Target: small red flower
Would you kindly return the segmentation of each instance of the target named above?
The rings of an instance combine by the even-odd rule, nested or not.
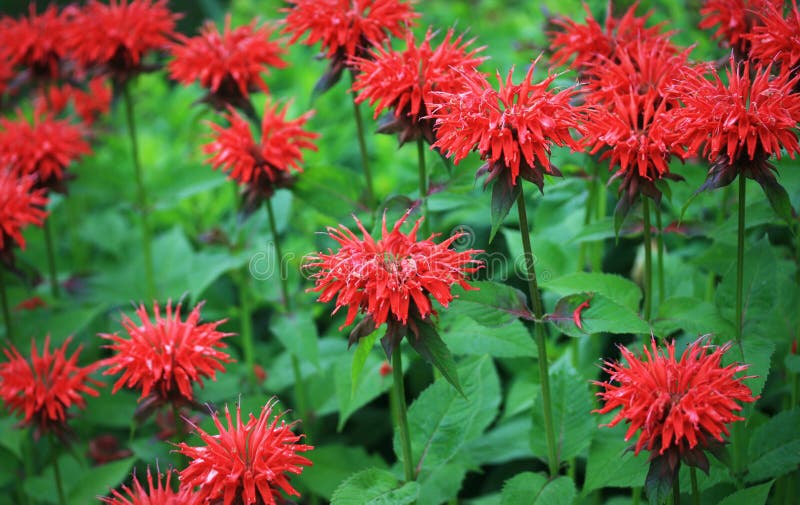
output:
[[[572,88],[558,92],[547,90],[557,76],[551,75],[541,82],[532,83],[535,61],[520,84],[512,84],[513,68],[504,81],[498,72],[499,90],[494,90],[480,74],[463,75],[467,90],[457,93],[439,93],[439,103],[433,106],[431,117],[436,119],[436,141],[432,147],[439,148],[457,164],[473,150],[477,150],[486,162],[483,169],[489,172],[487,183],[502,175],[509,178],[511,185],[516,185],[518,176],[535,184],[542,190],[544,173],[559,176],[560,172],[549,162],[551,145],[568,146],[576,150],[581,146],[570,135],[570,129],[581,130],[579,109],[571,105],[570,101],[577,92]]]
[[[15,310],[27,310],[31,311],[41,307],[45,307],[46,305],[45,301],[39,296],[34,296],[24,300],[18,304],[15,308]]]
[[[77,363],[81,350],[81,346],[68,358],[66,353],[72,337],[68,338],[61,347],[50,350],[50,339],[49,334],[46,338],[41,356],[37,351],[35,340],[31,340],[31,356],[27,359],[22,356],[13,345],[3,351],[8,360],[0,364],[0,397],[11,412],[23,416],[22,425],[35,426],[37,435],[53,432],[61,436],[65,430],[68,416],[67,410],[73,405],[85,409],[85,400],[83,395],[98,396],[98,392],[91,386],[103,386],[100,382],[88,376],[98,368],[98,362],[82,368]]]
[[[469,50],[468,47],[475,39],[463,42],[461,36],[454,38],[454,30],[449,30],[441,44],[434,49],[430,44],[435,33],[429,28],[423,41],[418,46],[411,30],[406,35],[406,50],[396,51],[390,47],[378,46],[372,49],[366,58],[354,58],[351,63],[358,71],[352,89],[357,93],[356,102],[369,101],[370,105],[375,105],[375,118],[385,109],[392,109],[396,120],[385,131],[394,132],[401,131],[401,142],[418,138],[421,134],[430,143],[434,142],[432,119],[425,119],[428,115],[426,104],[435,101],[434,91],[453,93],[461,90],[462,73],[477,72],[477,67],[485,58],[476,56],[484,47]]]
[[[319,135],[302,128],[315,111],[309,111],[295,119],[287,120],[286,116],[289,103],[285,105],[281,111],[279,102],[273,104],[267,101],[261,123],[261,138],[259,143],[254,139],[249,122],[231,108],[225,116],[230,125],[226,128],[212,123],[211,126],[215,133],[214,139],[203,147],[204,152],[212,156],[207,160],[215,170],[219,168],[229,173],[229,177],[247,188],[248,201],[253,204],[271,196],[276,188],[287,187],[292,185],[291,169],[302,172],[303,150],[317,151],[313,142]]]
[[[749,50],[747,37],[753,30],[756,25],[760,24],[761,18],[760,14],[767,6],[772,5],[778,9],[782,8],[782,0],[706,0],[700,11],[702,18],[699,27],[703,29],[708,29],[718,26],[713,35],[714,39],[722,39],[742,57],[747,57]]]
[[[112,342],[107,348],[116,353],[101,363],[109,368],[102,375],[122,374],[113,385],[112,395],[124,386],[133,389],[141,389],[140,401],[151,394],[163,402],[193,402],[192,386],[196,382],[202,387],[204,378],[215,380],[216,372],[225,370],[222,363],[231,362],[230,356],[221,350],[227,347],[221,340],[233,334],[216,331],[226,320],[199,324],[202,302],[192,310],[185,321],[181,320],[180,303],[173,310],[171,302],[167,303],[166,314],[163,318],[157,301],[154,305],[154,319],[150,318],[143,304],[135,311],[141,323],[136,323],[124,314],[122,318],[122,325],[128,333],[128,339],[111,333],[99,335]]]
[[[51,4],[43,13],[37,14],[35,3],[31,2],[29,9],[29,16],[15,19],[5,16],[0,19],[0,48],[0,52],[5,51],[12,66],[21,66],[31,70],[33,76],[48,79],[57,79],[61,73],[60,66],[67,53],[68,28],[75,8],[68,8],[60,12],[57,6]]]
[[[338,57],[345,61],[355,56],[363,55],[370,46],[378,46],[391,36],[400,36],[419,14],[412,11],[411,3],[400,0],[288,0],[290,6],[281,10],[287,13],[283,33],[292,33],[289,43],[294,43],[306,33],[307,37],[303,43],[309,46],[321,41],[322,50],[328,58]]]
[[[15,119],[0,118],[0,161],[21,175],[30,175],[36,178],[37,186],[61,192],[66,192],[65,181],[67,167],[81,156],[91,152],[90,146],[84,139],[82,129],[66,120],[56,119],[50,114],[35,114],[31,124],[20,111]]]
[[[133,75],[146,69],[143,60],[148,53],[158,50],[166,50],[174,33],[175,24],[179,16],[168,9],[166,0],[111,0],[109,4],[102,3],[97,0],[90,0],[80,11],[71,24],[68,39],[68,48],[72,56],[84,67],[99,67],[110,74],[119,82],[124,82]]]
[[[650,351],[644,347],[644,356],[640,359],[623,346],[619,348],[627,364],[607,362],[604,370],[610,374],[609,382],[594,382],[604,389],[597,394],[606,404],[595,412],[605,414],[617,408],[622,408],[607,426],[613,426],[625,420],[630,425],[624,439],[629,440],[641,429],[634,448],[637,455],[643,448],[661,455],[670,450],[677,450],[683,457],[696,448],[703,450],[714,440],[723,443],[723,435],[729,435],[727,424],[744,419],[734,413],[743,409],[737,402],[751,402],[756,401],[749,388],[741,382],[743,378],[734,376],[747,368],[746,364],[722,366],[721,361],[730,344],[719,347],[704,345],[699,341],[692,343],[677,360],[674,343],[666,345],[666,350],[660,350],[653,340]]]
[[[755,26],[746,37],[751,42],[750,56],[766,64],[774,60],[780,62],[781,66],[793,69],[800,64],[800,26],[800,12],[796,0],[792,0],[791,9],[784,18],[780,2],[773,4],[767,3],[760,13],[761,23]]]
[[[263,408],[258,418],[251,414],[246,424],[242,422],[240,406],[237,406],[235,423],[226,405],[227,428],[220,422],[217,413],[212,416],[219,435],[212,435],[195,426],[197,433],[206,445],[195,447],[182,443],[178,444],[178,451],[191,460],[180,474],[182,488],[196,489],[193,504],[210,503],[251,505],[255,504],[272,505],[281,502],[281,491],[291,496],[300,496],[289,482],[287,474],[300,474],[304,466],[311,466],[312,462],[298,453],[313,449],[311,445],[300,444],[301,435],[296,435],[291,431],[294,423],[286,424],[282,419],[282,414],[272,416],[272,410],[277,400],[271,400]]]
[[[431,303],[431,297],[446,307],[453,298],[451,290],[454,283],[470,290],[465,276],[480,269],[480,261],[473,259],[473,255],[481,251],[471,250],[459,252],[448,247],[462,235],[455,234],[439,244],[433,243],[433,237],[418,241],[416,235],[420,222],[418,220],[408,234],[401,233],[400,228],[408,217],[408,212],[388,232],[384,215],[381,240],[375,241],[357,218],[356,223],[364,238],[360,239],[343,225],[338,229],[328,227],[328,235],[342,246],[337,252],[319,253],[310,257],[307,267],[319,269],[312,276],[317,284],[311,290],[320,293],[318,301],[329,302],[336,298],[335,314],[342,307],[347,307],[347,317],[341,328],[351,324],[359,311],[367,313],[376,327],[387,321],[407,324],[410,318],[424,320],[436,312]]]
[[[286,52],[279,43],[269,41],[274,29],[268,25],[256,26],[256,22],[230,30],[231,17],[226,16],[224,31],[220,34],[214,22],[208,22],[201,28],[198,36],[189,38],[178,34],[178,43],[171,45],[174,58],[169,64],[170,77],[186,85],[199,81],[201,86],[210,91],[209,100],[218,107],[223,107],[227,104],[238,105],[240,101],[249,99],[249,93],[258,89],[266,93],[270,91],[262,76],[270,67],[284,68],[287,63],[280,56]]]
[[[25,241],[21,232],[27,225],[32,224],[42,226],[47,215],[44,209],[48,201],[44,189],[34,189],[35,179],[30,176],[21,177],[6,169],[0,169],[0,257],[8,261],[11,255],[12,241],[17,243],[21,248],[25,249]]]
[[[129,457],[133,454],[131,450],[120,447],[119,439],[114,434],[102,434],[90,439],[88,443],[87,456],[97,465],[103,465],[110,462],[115,461]]]
[[[388,361],[383,361],[379,369],[379,373],[381,377],[385,377],[391,374],[392,374],[393,370],[392,366],[390,365]]]
[[[192,502],[194,493],[189,490],[181,488],[178,492],[172,490],[170,482],[173,471],[166,472],[166,478],[162,484],[162,473],[157,473],[154,481],[148,466],[147,473],[147,490],[143,486],[134,473],[132,488],[122,484],[121,491],[112,490],[110,496],[100,498],[103,503],[110,505],[185,505]]]

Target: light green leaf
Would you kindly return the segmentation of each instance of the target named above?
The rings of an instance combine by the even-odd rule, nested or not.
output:
[[[454,288],[453,292],[456,297],[447,310],[460,313],[468,316],[480,324],[487,326],[502,326],[520,318],[532,320],[533,314],[527,305],[526,296],[520,291],[505,284],[485,281],[478,281],[470,284],[478,290],[465,290],[461,288]]]
[[[401,486],[399,481],[388,471],[375,468],[371,468],[357,473],[342,483],[333,494],[331,501],[332,505],[406,505],[416,502],[419,492],[419,485],[415,482],[408,482]]]
[[[766,501],[774,481],[771,481],[760,485],[747,488],[735,492],[723,499],[718,505],[764,505]]]
[[[442,338],[453,353],[457,355],[481,355],[488,354],[494,357],[502,358],[525,357],[536,357],[536,348],[534,342],[525,326],[518,319],[501,326],[485,326],[462,314],[447,311],[441,314],[439,324]]]
[[[540,284],[542,288],[553,292],[561,296],[590,292],[603,295],[609,299],[635,312],[638,311],[642,295],[641,289],[632,281],[619,275],[603,273],[576,272],[550,280],[543,280]]]
[[[379,470],[385,470],[389,468],[380,456],[367,454],[364,448],[359,446],[349,446],[338,444],[316,446],[309,456],[315,464],[308,467],[299,475],[292,479],[329,501],[339,485],[355,473],[366,469]]]
[[[800,464],[800,433],[798,429],[800,425],[800,409],[794,409],[790,411],[782,411],[757,428],[753,433],[749,443],[748,472],[746,477],[749,482],[755,482],[770,478],[776,478],[791,472]]]
[[[545,475],[529,472],[523,472],[506,481],[502,491],[500,505],[571,505],[576,495],[576,490],[572,479],[562,476],[550,481]]]
[[[603,428],[595,435],[589,450],[586,472],[586,476],[582,492],[585,495],[596,489],[607,487],[619,487],[626,488],[643,486],[648,469],[648,459],[645,453],[635,456],[633,451],[626,450],[633,442],[624,440],[625,426],[618,425],[613,428]]]
[[[106,495],[110,489],[114,488],[124,480],[130,474],[134,461],[137,459],[132,457],[113,462],[87,470],[81,477],[70,486],[69,497],[69,503],[93,503],[98,495]]]
[[[562,333],[574,337],[580,337],[597,333],[612,333],[619,334],[624,333],[649,334],[652,328],[635,312],[600,294],[574,294],[564,297],[558,301],[552,314],[545,315],[546,319],[553,322]],[[588,300],[589,306],[581,309],[577,314],[583,328],[578,328],[575,321],[577,309]]]
[[[287,314],[275,314],[270,322],[270,330],[289,352],[299,359],[309,361],[319,368],[320,364],[318,344],[317,345],[318,336],[317,329],[311,314],[305,311],[294,311]]]
[[[365,337],[359,339],[355,350],[353,354],[351,370],[351,383],[352,387],[351,396],[355,396],[355,391],[362,373],[363,369],[368,357],[371,353],[378,335],[377,329]]]
[[[335,386],[339,407],[339,415],[337,430],[341,431],[349,417],[360,408],[368,403],[390,388],[392,383],[392,378],[391,374],[385,377],[381,375],[380,370],[385,360],[382,350],[374,349],[367,357],[363,371],[355,385],[351,383],[352,377],[350,359],[349,355],[342,356],[335,365],[334,374]]]
[[[723,318],[715,305],[704,300],[688,297],[676,297],[667,299],[658,307],[658,313],[653,323],[656,334],[662,337],[678,330],[683,330],[688,334],[694,336],[710,334],[729,336],[736,332],[731,322]]]

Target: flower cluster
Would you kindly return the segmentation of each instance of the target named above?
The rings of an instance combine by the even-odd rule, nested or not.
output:
[[[186,488],[182,488],[177,491],[173,491],[170,482],[173,471],[166,472],[166,477],[162,483],[162,473],[156,473],[155,481],[148,466],[147,473],[147,490],[141,483],[134,473],[132,480],[132,488],[124,484],[120,490],[112,490],[110,496],[101,497],[101,501],[108,505],[184,505],[193,503],[194,493]]]
[[[800,12],[796,0],[792,0],[791,7],[785,18],[782,11],[782,2],[764,2],[763,9],[759,12],[761,23],[753,26],[752,31],[744,36],[751,43],[750,57],[763,63],[767,64],[773,61],[778,61],[784,68],[795,69],[800,63],[800,39],[797,35],[800,31]]]
[[[41,14],[36,14],[35,3],[31,3],[28,17],[14,18],[3,16],[0,20],[0,51],[7,55],[10,67],[18,66],[28,69],[34,78],[56,79],[62,76],[62,65],[67,52],[68,28],[74,13],[74,9],[59,11],[57,6],[51,5]]]
[[[736,52],[739,57],[747,57],[750,51],[749,36],[756,26],[760,25],[770,9],[776,9],[779,13],[782,8],[783,0],[706,0],[700,11],[702,18],[699,27],[705,29],[717,27],[712,37],[724,41]]]
[[[25,249],[25,241],[21,231],[27,226],[31,224],[39,226],[43,224],[47,214],[44,208],[48,201],[46,197],[44,189],[34,189],[35,178],[31,176],[21,176],[7,169],[0,169],[0,258],[4,263],[11,264],[13,259],[12,246],[15,241],[21,248]]]

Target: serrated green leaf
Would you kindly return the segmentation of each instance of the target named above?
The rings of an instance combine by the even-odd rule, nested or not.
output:
[[[490,327],[482,325],[465,315],[455,312],[448,311],[441,314],[439,324],[442,338],[453,353],[457,355],[481,355],[488,354],[494,357],[502,358],[525,357],[536,357],[536,349],[534,342],[525,326],[517,319],[505,325]]]
[[[318,369],[320,366],[317,329],[311,314],[305,311],[294,311],[287,314],[275,314],[270,322],[270,330],[289,352],[299,359],[311,361]]]
[[[800,425],[800,408],[789,411],[782,411],[757,428],[752,434],[749,445],[747,474],[746,478],[748,482],[756,482],[770,478],[776,478],[794,471],[800,463],[800,433],[798,429]]]
[[[724,319],[715,305],[704,300],[688,297],[675,297],[666,299],[659,307],[657,316],[653,321],[653,325],[656,335],[665,336],[678,330],[682,330],[691,335],[696,336],[709,334],[729,336],[735,333],[735,329],[729,320]]]
[[[723,499],[718,505],[763,505],[765,504],[771,488],[775,481],[771,481],[760,485],[747,488],[735,492]]]
[[[360,339],[353,354],[351,370],[351,381],[352,387],[351,396],[354,396],[357,384],[359,383],[360,376],[367,359],[371,352],[377,339],[378,334],[377,330],[366,336]]]
[[[424,360],[436,368],[442,375],[460,394],[464,395],[459,379],[454,358],[444,342],[439,335],[433,323],[424,323],[418,322],[417,326],[419,333],[417,337],[412,336],[407,339],[412,347],[422,356]]]
[[[545,475],[529,472],[523,472],[506,481],[503,487],[500,504],[505,505],[571,505],[576,495],[575,485],[571,478],[562,476],[550,481]]]
[[[465,290],[457,287],[453,291],[455,297],[448,310],[458,312],[468,316],[477,322],[486,326],[502,326],[520,318],[534,320],[533,312],[528,308],[526,296],[520,291],[510,286],[501,283],[485,281],[472,282],[471,286],[479,289],[471,290]]]
[[[379,455],[373,454],[368,454],[364,448],[359,446],[347,446],[339,444],[316,446],[311,454],[314,464],[308,467],[299,475],[295,476],[293,480],[329,501],[337,487],[355,473],[368,469],[384,471],[388,469],[387,465]]]
[[[587,461],[586,476],[582,492],[585,495],[596,489],[607,487],[616,487],[627,488],[643,486],[648,470],[648,459],[646,455],[642,454],[635,456],[633,451],[626,450],[632,443],[624,440],[625,426],[618,425],[613,428],[602,428],[600,432],[595,435],[590,447]]]
[[[770,372],[771,358],[776,346],[773,342],[760,338],[744,338],[741,348],[734,344],[728,352],[724,355],[723,361],[726,365],[735,362],[748,364],[748,368],[746,372],[746,376],[754,376],[751,378],[747,378],[744,382],[750,389],[754,397],[760,395],[763,389]]]
[[[356,384],[351,383],[352,376],[349,355],[342,356],[334,366],[334,379],[339,408],[339,419],[337,425],[337,430],[341,431],[349,417],[359,409],[389,389],[392,383],[392,375],[382,376],[380,370],[385,360],[385,354],[374,348],[365,361],[365,366]],[[405,365],[408,360],[404,360]]]
[[[540,286],[561,296],[590,292],[603,295],[618,304],[637,312],[643,295],[639,286],[632,281],[619,275],[603,273],[576,272],[557,278],[541,282]]]
[[[529,415],[524,415],[503,422],[469,444],[466,448],[470,460],[477,465],[494,464],[501,464],[518,459],[523,459],[535,457],[529,446],[517,442],[528,437],[531,429],[532,422]]]
[[[587,293],[566,296],[558,301],[552,313],[545,316],[546,320],[553,322],[561,333],[574,337],[582,337],[590,334],[601,333],[612,333],[619,334],[624,333],[649,334],[651,330],[650,326],[635,312],[602,295]],[[577,309],[588,300],[589,306],[581,309],[577,314],[583,328],[578,328],[575,321]]]
[[[136,458],[131,457],[88,469],[77,481],[74,481],[70,487],[69,498],[69,503],[93,503],[97,496],[103,496],[120,483],[129,475]]]
[[[357,473],[342,483],[333,494],[331,501],[332,505],[407,505],[413,503],[417,500],[419,492],[419,484],[415,482],[409,482],[402,485],[389,471],[375,468],[371,468]]]

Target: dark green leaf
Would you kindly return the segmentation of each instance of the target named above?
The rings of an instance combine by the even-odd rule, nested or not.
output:
[[[371,468],[355,474],[340,485],[333,494],[331,501],[331,505],[406,505],[416,502],[419,492],[419,485],[415,482],[409,482],[402,485],[389,471],[375,468]]]
[[[651,330],[648,324],[640,318],[638,314],[629,308],[623,306],[600,294],[574,294],[558,300],[553,313],[545,316],[546,320],[554,322],[558,329],[563,333],[573,337],[579,337],[597,333],[624,333],[649,334]],[[578,328],[574,319],[578,316],[583,328]],[[579,307],[588,301],[589,305],[576,313]]]
[[[424,322],[417,320],[418,336],[410,335],[406,338],[411,345],[423,358],[427,362],[436,368],[442,375],[462,396],[464,392],[460,384],[455,361],[451,353],[444,342],[441,338],[432,322]]]
[[[779,477],[795,470],[800,462],[800,433],[798,429],[800,425],[800,409],[780,412],[754,431],[750,440],[748,459],[748,473],[746,477],[749,482],[757,482],[766,479]]]
[[[114,488],[126,478],[130,475],[131,469],[136,458],[128,458],[89,469],[76,481],[70,485],[69,498],[69,503],[94,503],[97,496],[103,496],[107,494],[109,490]]]
[[[382,471],[386,470],[387,466],[380,456],[368,454],[361,446],[348,446],[337,444],[316,446],[310,456],[315,464],[304,469],[303,473],[293,478],[296,481],[327,500],[330,500],[339,485],[355,473],[368,469]]]
[[[648,500],[651,505],[661,505],[665,503],[671,492],[674,479],[677,478],[676,469],[671,467],[666,456],[657,457],[650,461],[649,469],[645,481],[645,490]]]
[[[572,505],[576,492],[574,482],[570,478],[562,476],[550,481],[545,475],[529,472],[523,472],[506,481],[503,487],[500,504],[505,505]]]
[[[732,335],[735,331],[732,324],[722,317],[715,305],[704,300],[687,297],[676,297],[667,299],[659,305],[658,313],[653,322],[655,333],[660,336],[665,336],[678,330],[682,330],[693,337],[710,333],[716,335]]]
[[[493,239],[503,222],[503,221],[516,201],[520,193],[521,188],[520,184],[513,184],[509,177],[500,176],[495,181],[492,188],[491,211],[492,224],[490,233],[489,242],[491,243]]]
[[[449,310],[462,313],[470,317],[480,324],[487,326],[502,326],[520,318],[534,320],[533,312],[528,308],[526,296],[520,291],[508,285],[496,282],[480,281],[471,283],[475,290],[454,289],[454,295],[458,297],[451,303]]]
[[[316,366],[320,367],[317,328],[310,313],[303,311],[294,311],[287,314],[274,314],[270,324],[270,330],[289,352],[299,359],[308,360]]]
[[[648,459],[646,453],[635,456],[633,451],[627,451],[632,442],[624,440],[626,427],[618,425],[613,428],[602,428],[594,437],[589,450],[586,472],[586,476],[582,492],[585,495],[596,489],[607,487],[620,487],[624,488],[639,487],[643,485],[648,471]]]
[[[561,296],[573,294],[590,292],[600,294],[621,305],[634,311],[638,311],[642,296],[641,290],[637,284],[630,280],[618,275],[603,273],[576,272],[550,280],[544,280],[539,284],[542,288],[553,292]]]
[[[515,320],[505,325],[492,327],[481,325],[462,313],[450,311],[441,313],[440,320],[441,335],[448,347],[455,355],[479,355],[488,354],[494,357],[503,357],[507,358],[520,357],[536,357],[536,349],[534,342],[525,326],[520,321]]]
[[[774,481],[771,481],[760,485],[747,488],[735,492],[723,499],[718,505],[764,505],[766,501]]]

